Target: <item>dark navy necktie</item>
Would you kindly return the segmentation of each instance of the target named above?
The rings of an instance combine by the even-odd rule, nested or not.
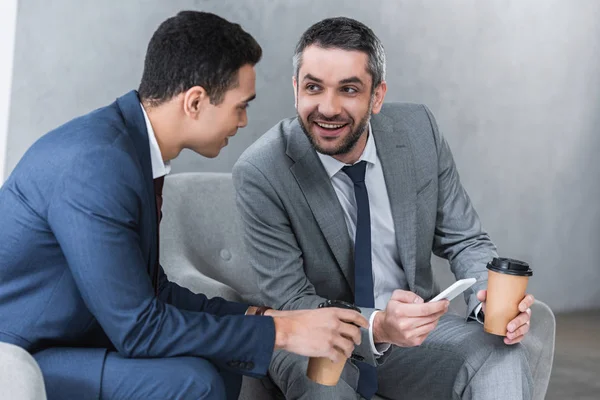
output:
[[[343,171],[353,180],[357,209],[356,230],[354,252],[354,260],[355,304],[360,307],[374,308],[374,289],[372,273],[371,242],[371,224],[369,202],[367,188],[365,183],[366,161],[361,161],[355,165],[343,167]],[[360,372],[357,392],[366,399],[371,399],[376,392],[378,386],[376,368],[364,362],[355,362]]]

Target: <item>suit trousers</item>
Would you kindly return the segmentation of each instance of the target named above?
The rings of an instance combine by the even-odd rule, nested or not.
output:
[[[503,338],[485,333],[481,324],[475,321],[466,322],[464,318],[454,314],[445,314],[421,346],[406,348],[392,346],[388,359],[377,367],[379,389],[377,395],[386,399],[426,399],[528,400],[532,398],[533,382],[528,353],[523,345],[504,345]],[[306,376],[307,358],[280,351],[274,354],[269,374],[288,399],[355,400],[361,397],[355,393],[358,377],[358,369],[347,361],[339,384],[331,388],[313,383]]]
[[[153,358],[141,359],[125,358],[115,352],[108,352],[101,373],[101,400],[115,400],[119,399],[136,400],[162,400],[166,399],[181,400],[220,399],[234,400],[238,398],[243,376],[226,371],[220,371],[210,362],[201,358],[193,357]],[[37,352],[34,356],[43,373],[48,400],[84,400],[92,397],[92,393],[86,393],[86,384],[77,384],[85,381],[79,377],[85,377],[90,373],[83,364],[77,369],[66,367],[62,369],[61,356],[70,361],[75,351],[87,352],[91,349],[60,348],[56,347]]]
[[[130,400],[162,400],[167,399],[180,400],[219,399],[236,400],[240,392],[243,376],[220,369],[209,361],[198,357],[146,358],[125,358],[117,352],[100,348],[71,348],[53,347],[33,354],[43,373],[48,400],[83,400],[93,398],[86,382],[90,379],[101,379],[101,400],[125,399]],[[198,311],[197,302],[192,292],[185,290],[165,290],[160,295],[162,300],[179,308],[192,311]],[[107,352],[101,372],[92,369],[95,367],[85,364],[86,354],[97,354],[97,352]],[[74,358],[82,360],[74,369],[71,362]]]

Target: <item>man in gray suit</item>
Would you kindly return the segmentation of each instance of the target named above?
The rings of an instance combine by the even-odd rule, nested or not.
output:
[[[285,309],[315,308],[329,300],[355,303],[370,322],[370,329],[362,329],[363,341],[345,367],[337,387],[316,385],[306,377],[307,358],[282,351],[275,353],[269,374],[288,399],[343,399],[370,398],[376,393],[386,398],[443,399],[447,398],[504,399],[531,399],[532,377],[524,347],[519,343],[528,332],[533,297],[527,294],[519,306],[521,312],[509,325],[506,339],[486,334],[478,322],[485,312],[487,262],[496,256],[496,249],[485,232],[460,180],[448,145],[439,132],[431,112],[422,105],[383,103],[386,92],[384,48],[369,27],[349,18],[331,18],[315,24],[304,33],[295,49],[293,81],[298,117],[281,121],[247,150],[235,165],[233,172],[239,210],[243,218],[249,256],[266,303]],[[439,292],[432,281],[431,252],[448,260],[457,279],[476,277],[477,283],[465,293],[469,319],[446,313],[448,301],[425,303]]]

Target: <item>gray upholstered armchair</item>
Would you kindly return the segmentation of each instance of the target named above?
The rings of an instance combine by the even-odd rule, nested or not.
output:
[[[195,292],[201,292],[210,297],[220,296],[231,300],[253,302],[258,298],[257,288],[247,263],[239,219],[235,205],[233,185],[230,174],[204,173],[188,173],[170,176],[166,179],[164,192],[163,219],[161,226],[161,262],[171,280]],[[543,399],[548,385],[554,352],[555,321],[552,312],[544,303],[537,301],[532,310],[531,332],[523,343],[528,348],[543,348],[539,360],[532,360],[534,383],[534,399]],[[240,399],[270,399],[277,391],[267,378],[261,381],[245,377]],[[445,287],[451,282],[452,276],[440,268],[435,271],[441,287]],[[455,299],[452,307],[461,308]]]
[[[0,399],[27,400],[46,400],[46,394],[43,377],[40,369],[34,358],[25,350],[20,347],[7,343],[0,342]]]

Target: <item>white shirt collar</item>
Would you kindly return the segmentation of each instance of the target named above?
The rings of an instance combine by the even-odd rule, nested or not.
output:
[[[142,104],[140,103],[143,113],[146,124],[148,134],[150,151],[153,179],[169,174],[171,170],[170,161],[164,162],[163,161],[162,155],[153,129],[147,114]]]
[[[376,164],[377,160],[377,155],[375,142],[373,138],[371,126],[369,121],[368,128],[368,135],[367,142],[364,149],[362,154],[356,163],[361,161],[365,161],[374,165]],[[329,176],[330,180],[334,176],[344,167],[348,165],[336,159],[332,156],[327,155],[317,152],[317,154]]]

